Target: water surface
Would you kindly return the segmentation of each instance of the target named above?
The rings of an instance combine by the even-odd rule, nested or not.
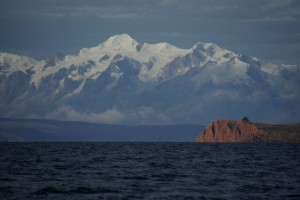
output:
[[[0,199],[300,199],[300,144],[236,144],[228,143],[222,144],[176,143],[115,143],[0,143]]]

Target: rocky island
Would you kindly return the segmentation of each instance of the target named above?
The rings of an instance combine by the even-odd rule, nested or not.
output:
[[[253,123],[247,120],[230,120],[225,119],[221,120],[216,120],[210,123],[196,138],[196,142],[295,142],[300,143],[300,124],[273,125],[260,123]]]

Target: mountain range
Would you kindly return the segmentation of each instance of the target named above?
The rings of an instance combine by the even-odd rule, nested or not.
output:
[[[273,64],[263,61],[257,58],[244,55],[224,49],[213,43],[196,43],[192,48],[182,49],[167,43],[150,44],[146,43],[139,43],[127,34],[122,34],[111,37],[96,47],[82,49],[75,55],[64,55],[60,53],[48,59],[39,61],[29,57],[0,52],[0,118],[24,118],[47,119],[81,121],[117,124],[204,124],[216,118],[241,118],[247,115],[251,120],[272,123],[285,123],[300,122],[300,65]]]

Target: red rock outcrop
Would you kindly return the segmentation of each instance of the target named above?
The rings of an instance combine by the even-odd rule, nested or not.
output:
[[[210,123],[199,135],[196,139],[197,142],[279,142],[296,143],[300,143],[300,124],[271,125],[270,124],[252,123],[247,121],[235,120],[217,120]]]
[[[212,122],[208,125],[206,129],[204,129],[196,139],[197,142],[250,142],[254,140],[257,136],[259,134],[259,130],[258,127],[251,123],[245,121],[231,120],[217,120]]]

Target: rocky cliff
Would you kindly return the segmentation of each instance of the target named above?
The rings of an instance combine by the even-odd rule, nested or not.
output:
[[[197,142],[300,142],[300,124],[284,125],[272,125],[266,124],[252,123],[247,121],[235,120],[215,120],[208,125],[198,136],[196,139]]]

